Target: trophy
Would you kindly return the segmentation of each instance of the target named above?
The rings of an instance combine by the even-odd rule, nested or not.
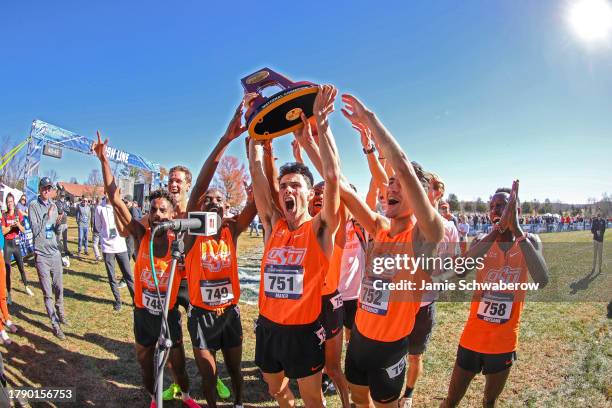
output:
[[[293,82],[284,76],[268,68],[263,68],[241,79],[242,85],[246,93],[257,93],[256,97],[250,101],[245,114],[245,119],[250,136],[257,140],[271,139],[291,132],[303,125],[299,114],[303,112],[307,118],[312,117],[314,100],[318,91],[317,85],[307,81]],[[270,86],[280,86],[283,90],[269,97],[262,96],[261,91]]]

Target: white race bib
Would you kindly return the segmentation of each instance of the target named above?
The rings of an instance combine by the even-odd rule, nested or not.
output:
[[[302,265],[266,265],[264,271],[264,292],[267,297],[286,299],[298,299],[302,296],[303,290],[304,271]]]
[[[204,280],[200,281],[200,286],[203,303],[209,306],[218,306],[229,302],[234,299],[234,297],[232,285],[229,279],[224,279],[220,280]]]
[[[153,291],[143,290],[142,295],[142,300],[145,307],[150,313],[156,315],[160,315],[163,309],[164,304],[166,295],[166,293],[160,292],[161,302],[157,295],[157,292]]]
[[[514,300],[514,295],[510,293],[495,292],[485,291],[482,295],[478,308],[477,317],[482,320],[493,323],[502,324],[507,322],[510,318]]]
[[[380,315],[386,315],[388,310],[390,291],[388,290],[378,290],[373,287],[373,279],[366,277],[362,280],[362,285],[360,291],[360,308],[368,312]],[[385,282],[385,281],[378,278],[376,279]]]
[[[392,379],[400,375],[402,375],[405,369],[406,365],[406,356],[404,356],[395,364],[389,367],[385,368],[386,372],[390,379]]]
[[[343,301],[342,296],[341,294],[337,294],[337,295],[329,299],[332,305],[333,309],[334,310],[335,310],[343,306]]]

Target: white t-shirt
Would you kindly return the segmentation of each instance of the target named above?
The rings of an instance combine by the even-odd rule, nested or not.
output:
[[[469,232],[470,228],[469,224],[465,223],[459,223],[458,226],[458,231],[460,236],[463,237],[467,237],[467,236]]]
[[[359,295],[359,291],[363,273],[365,266],[365,254],[360,241],[354,229],[353,224],[350,220],[346,225],[346,242],[343,251],[341,261],[340,277],[338,286],[338,290],[341,295],[343,300],[350,300],[357,299]]]
[[[460,256],[459,235],[458,231],[453,222],[443,218],[444,230],[444,235],[442,241],[438,244],[437,251],[437,256],[443,258]],[[420,303],[422,307],[430,304],[434,301],[428,299],[433,299],[437,298],[437,293],[427,292],[423,295],[427,300]],[[432,272],[435,275],[444,272],[436,270]]]
[[[118,253],[127,252],[127,247],[125,239],[119,235],[115,222],[114,211],[112,205],[103,200],[102,200],[95,210],[94,221],[99,231],[101,247],[103,253]],[[113,234],[114,238],[110,238]]]

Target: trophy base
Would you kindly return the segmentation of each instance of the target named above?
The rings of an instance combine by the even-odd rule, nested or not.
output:
[[[318,87],[312,83],[294,88],[284,90],[270,97],[268,101],[257,108],[247,120],[248,131],[250,136],[257,140],[265,140],[274,138],[291,132],[301,127],[302,123],[300,116],[302,112],[309,118],[313,115],[313,106],[316,95],[318,91]]]

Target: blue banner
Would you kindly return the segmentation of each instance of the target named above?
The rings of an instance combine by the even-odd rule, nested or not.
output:
[[[38,183],[39,179],[38,172],[43,149],[45,144],[49,143],[62,148],[66,148],[81,153],[93,155],[91,148],[94,142],[94,140],[88,138],[45,122],[40,120],[34,120],[31,129],[26,162],[26,178],[25,183],[28,202],[38,195]],[[138,168],[153,173],[153,183],[154,189],[160,185],[160,168],[159,164],[149,161],[141,156],[124,151],[113,146],[107,146],[106,150],[106,154],[110,161],[116,162],[126,166]]]

